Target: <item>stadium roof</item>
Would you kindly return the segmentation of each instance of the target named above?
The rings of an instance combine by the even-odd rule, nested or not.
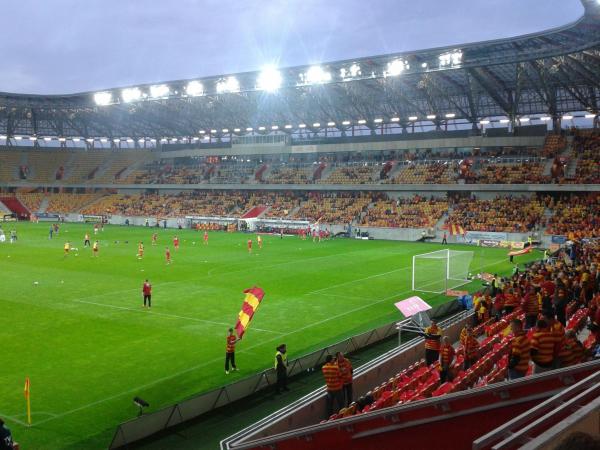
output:
[[[182,80],[77,94],[48,96],[0,93],[0,135],[10,138],[14,136],[100,138],[155,138],[211,135],[217,138],[248,133],[293,132],[301,127],[316,133],[328,128],[344,132],[355,125],[375,130],[387,124],[403,128],[419,121],[440,127],[448,122],[477,124],[497,121],[519,123],[533,118],[558,121],[566,114],[586,111],[593,116],[599,112],[600,78],[600,0],[581,0],[585,8],[585,15],[574,23],[547,31],[512,38],[418,51],[281,69],[225,75],[194,80]]]

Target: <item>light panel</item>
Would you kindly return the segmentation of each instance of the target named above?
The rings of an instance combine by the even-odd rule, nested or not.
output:
[[[101,106],[105,106],[111,103],[112,103],[112,93],[107,91],[103,92],[98,92],[94,94],[94,100],[96,104],[97,105]]]
[[[269,92],[273,92],[279,89],[283,83],[283,79],[282,75],[280,71],[273,67],[266,67],[259,75],[257,81],[257,88],[264,91]]]
[[[163,84],[159,85],[154,85],[150,87],[150,96],[153,98],[161,98],[168,97],[170,93],[170,88],[166,85]]]
[[[140,89],[136,87],[132,88],[127,88],[122,90],[121,93],[122,98],[125,103],[127,103],[138,100],[142,97],[142,93]]]
[[[188,82],[188,83],[185,88],[187,95],[192,96],[202,96],[204,93],[204,87],[202,83],[196,80],[195,80]]]

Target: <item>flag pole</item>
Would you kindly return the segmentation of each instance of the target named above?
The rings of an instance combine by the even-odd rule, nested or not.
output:
[[[27,420],[28,426],[31,426],[32,421],[31,420],[31,413],[30,392],[30,381],[28,376],[25,381],[25,385],[24,392],[26,400],[27,412]]]

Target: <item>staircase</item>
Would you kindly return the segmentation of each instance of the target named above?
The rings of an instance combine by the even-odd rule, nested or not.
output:
[[[244,214],[241,218],[244,219],[256,218],[260,216],[266,212],[268,208],[268,207],[264,206],[260,205],[262,206],[256,206],[252,208]]]
[[[44,197],[39,207],[37,212],[40,213],[45,213],[48,207],[50,200],[48,197]]]
[[[575,178],[576,174],[577,167],[579,163],[579,157],[577,157],[569,160],[566,166],[565,171],[565,177],[568,178]]]
[[[10,209],[8,208],[0,201],[0,215],[7,215],[11,213]]]

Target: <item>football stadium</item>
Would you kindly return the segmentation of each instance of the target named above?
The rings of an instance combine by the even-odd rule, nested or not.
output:
[[[477,42],[456,42],[449,46],[283,67],[270,65],[259,70],[113,87],[69,94],[0,93],[0,343],[0,449],[283,449],[599,449],[600,435],[600,0],[580,0],[581,15],[575,21],[532,33]]]

